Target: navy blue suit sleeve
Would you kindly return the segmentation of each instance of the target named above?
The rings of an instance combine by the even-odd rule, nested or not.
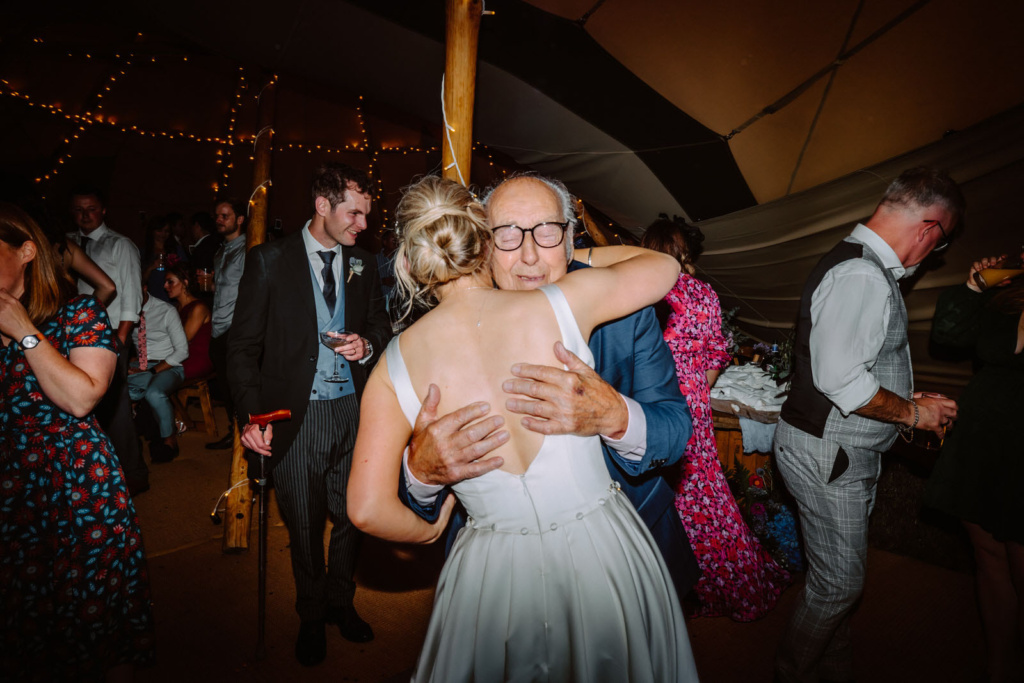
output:
[[[626,472],[634,476],[655,469],[677,463],[681,458],[692,433],[691,415],[685,399],[679,389],[674,360],[664,340],[652,306],[632,316],[634,323],[632,388],[623,388],[610,381],[617,390],[635,400],[641,405],[646,418],[647,444],[645,455],[640,461],[629,461],[609,449],[616,463]],[[626,359],[629,350],[623,348],[621,358]],[[598,367],[599,373],[605,368]]]
[[[400,501],[423,519],[431,523],[435,523],[438,519],[441,508],[448,495],[452,494],[452,489],[447,486],[439,492],[437,496],[431,504],[426,506],[422,505],[408,494],[408,487],[403,466],[400,470],[400,476],[398,494]]]

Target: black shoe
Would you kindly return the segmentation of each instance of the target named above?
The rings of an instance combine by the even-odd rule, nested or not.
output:
[[[160,441],[154,441],[150,443],[150,459],[153,464],[169,463],[179,455],[179,450],[178,446],[170,446]]]
[[[304,666],[314,666],[323,662],[326,657],[325,621],[320,620],[314,621],[302,621],[295,647],[295,655],[298,662]]]
[[[375,638],[371,626],[360,618],[353,605],[346,607],[329,607],[327,614],[327,623],[338,625],[341,636],[352,642],[361,643],[370,642]]]
[[[233,446],[233,440],[234,438],[233,431],[229,431],[226,436],[219,440],[214,442],[210,442],[205,444],[206,449],[213,450],[220,450],[230,448]]]

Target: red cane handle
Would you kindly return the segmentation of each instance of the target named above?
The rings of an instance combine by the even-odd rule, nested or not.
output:
[[[282,420],[286,420],[291,418],[291,411],[287,409],[282,409],[258,415],[249,414],[249,420],[250,424],[258,425],[261,429],[265,429],[270,423]]]

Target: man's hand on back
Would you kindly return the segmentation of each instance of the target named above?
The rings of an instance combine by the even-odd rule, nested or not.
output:
[[[530,398],[509,398],[505,406],[512,412],[523,414],[522,425],[528,429],[543,434],[572,434],[580,436],[602,435],[616,440],[623,437],[629,422],[628,408],[619,393],[606,382],[591,368],[557,341],[554,355],[569,369],[565,371],[548,366],[518,363],[511,368],[516,378],[503,382],[503,390],[511,394],[519,394]]]
[[[475,403],[438,418],[437,409],[440,399],[440,390],[432,383],[416,420],[409,446],[408,467],[414,477],[422,483],[434,485],[451,485],[467,479],[473,478],[500,467],[503,463],[503,458],[495,457],[481,461],[480,458],[508,441],[510,435],[503,428],[504,418],[496,415],[481,420],[490,410],[489,404],[482,402]]]

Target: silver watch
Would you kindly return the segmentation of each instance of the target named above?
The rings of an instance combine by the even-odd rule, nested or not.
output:
[[[367,339],[363,337],[366,347],[366,352],[363,358],[367,358],[373,355],[373,348],[371,342]]]
[[[28,350],[36,347],[40,342],[39,336],[34,335],[28,335],[24,337],[19,342],[23,349]]]

